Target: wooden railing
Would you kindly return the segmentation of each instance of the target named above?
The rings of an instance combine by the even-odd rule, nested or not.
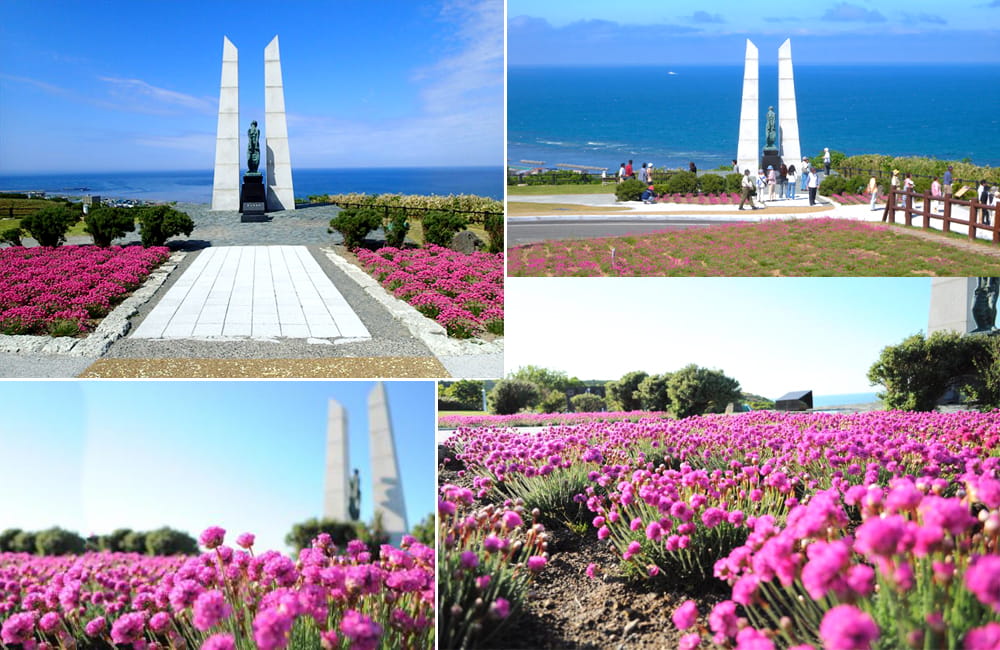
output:
[[[931,219],[941,220],[943,233],[952,232],[952,225],[967,226],[969,240],[978,240],[978,231],[985,231],[991,233],[993,243],[1000,243],[1000,226],[996,217],[997,206],[992,206],[981,203],[974,193],[970,200],[958,199],[951,195],[933,197],[930,192],[920,193],[892,188],[886,198],[887,202],[884,211],[882,220],[892,224],[897,222],[897,212],[902,212],[898,219],[908,226],[914,226],[914,220],[919,218],[922,229],[931,229]],[[964,219],[953,214],[953,206],[963,206],[969,208],[968,218]],[[934,205],[942,205],[943,213],[932,212]],[[924,201],[920,208],[915,207],[914,202],[916,198]],[[992,217],[991,224],[984,223],[987,217]]]

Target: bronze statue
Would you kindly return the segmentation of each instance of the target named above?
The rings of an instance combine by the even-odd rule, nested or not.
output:
[[[979,277],[977,281],[972,307],[972,313],[977,326],[973,333],[988,333],[996,331],[997,300],[1000,293],[1000,278]]]
[[[353,475],[349,481],[349,494],[348,511],[351,521],[358,521],[360,518],[360,509],[361,495],[359,473],[355,467]]]
[[[769,106],[767,114],[765,148],[775,148],[776,136],[775,115],[773,106]]]
[[[256,120],[251,122],[250,128],[248,131],[248,146],[247,150],[248,160],[248,173],[257,173],[260,160],[259,133]]]

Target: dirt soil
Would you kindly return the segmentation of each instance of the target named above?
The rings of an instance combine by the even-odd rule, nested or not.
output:
[[[518,618],[506,625],[479,647],[497,649],[653,650],[677,647],[681,634],[672,623],[671,616],[675,608],[691,597],[698,603],[701,624],[707,625],[707,615],[713,605],[727,597],[728,588],[720,582],[717,588],[709,586],[685,586],[665,575],[656,581],[634,582],[627,580],[619,570],[619,557],[610,545],[597,539],[595,530],[591,527],[581,536],[567,528],[549,526],[553,538],[549,545],[550,561],[534,582],[529,592],[527,605]],[[438,482],[472,486],[469,476],[459,477],[454,469],[440,468]],[[598,574],[592,579],[584,573],[589,563],[597,564]]]

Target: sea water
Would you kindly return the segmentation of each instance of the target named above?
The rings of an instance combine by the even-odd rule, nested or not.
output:
[[[701,170],[727,165],[736,157],[742,93],[743,65],[735,66],[564,67],[514,66],[508,70],[508,162],[517,165],[522,160],[543,161],[548,168],[560,163],[606,167],[613,174],[623,161],[652,162],[656,167],[686,168],[691,161]],[[1000,166],[1000,65],[954,65],[942,66],[794,66],[794,79],[802,155],[816,156],[825,147],[851,155],[867,153],[933,157],[946,160],[968,159],[979,165]],[[769,105],[777,106],[777,67],[760,66],[760,143],[763,148],[765,115]]]
[[[499,165],[495,167],[341,169],[293,169],[294,195],[303,198],[313,195],[358,192],[368,193],[435,194],[473,194],[502,200],[504,185],[503,168]],[[213,171],[201,171],[144,171],[18,175],[0,176],[0,192],[30,191],[39,190],[58,195],[77,196],[88,194],[99,195],[103,198],[129,198],[156,201],[178,201],[210,204],[213,184]]]

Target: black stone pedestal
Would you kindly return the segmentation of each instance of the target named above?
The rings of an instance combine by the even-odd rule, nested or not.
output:
[[[782,163],[782,159],[777,149],[764,149],[762,153],[761,168],[766,171],[769,165],[773,167],[777,171],[779,170]]]
[[[240,196],[240,204],[241,222],[259,222],[268,221],[265,212],[266,195],[262,174],[258,173],[246,173],[243,178]]]

